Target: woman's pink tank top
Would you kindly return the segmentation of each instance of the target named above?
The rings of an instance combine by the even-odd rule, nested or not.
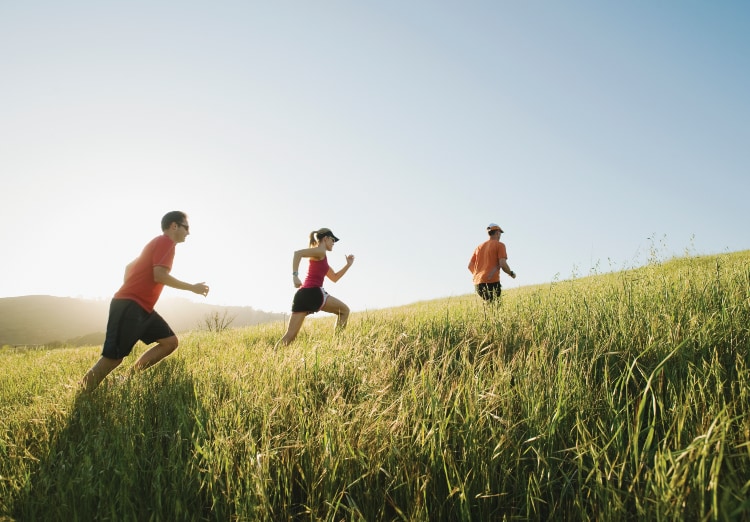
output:
[[[323,285],[324,279],[329,269],[329,267],[326,256],[322,260],[310,260],[307,274],[304,282],[301,288],[309,288],[322,287]]]

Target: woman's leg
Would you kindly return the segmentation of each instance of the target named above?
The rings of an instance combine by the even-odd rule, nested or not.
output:
[[[300,330],[306,316],[308,312],[296,312],[291,315],[289,322],[287,331],[280,341],[281,344],[285,345],[289,345],[297,336]]]
[[[329,295],[322,309],[322,311],[335,314],[337,315],[336,330],[342,329],[346,326],[350,312],[350,310],[348,306],[340,300]]]

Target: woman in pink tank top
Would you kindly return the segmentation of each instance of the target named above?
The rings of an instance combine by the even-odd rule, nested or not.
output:
[[[324,280],[326,276],[333,282],[338,281],[348,270],[355,260],[353,255],[346,255],[346,265],[336,273],[328,264],[327,252],[332,251],[334,245],[339,239],[326,227],[309,233],[309,248],[294,251],[293,262],[293,285],[298,289],[295,294],[292,306],[292,315],[289,322],[287,332],[279,342],[285,345],[290,344],[297,336],[307,315],[321,310],[337,315],[336,330],[345,328],[350,311],[348,306],[338,299],[327,294],[323,287]],[[303,284],[299,278],[298,270],[301,258],[309,258],[309,268]]]

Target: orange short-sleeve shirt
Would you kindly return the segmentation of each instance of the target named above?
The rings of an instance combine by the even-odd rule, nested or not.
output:
[[[114,297],[120,299],[129,299],[135,301],[148,312],[152,311],[160,295],[164,285],[154,281],[153,270],[154,266],[163,266],[171,270],[175,254],[175,242],[166,235],[161,235],[148,243],[137,260],[127,273],[125,281]]]
[[[473,274],[473,284],[500,282],[500,259],[507,259],[507,255],[505,243],[489,239],[475,249],[468,267]]]

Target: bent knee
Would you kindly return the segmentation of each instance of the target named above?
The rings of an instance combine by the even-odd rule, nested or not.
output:
[[[177,349],[179,345],[179,339],[175,336],[171,336],[173,337],[166,338],[159,341],[159,342],[163,347],[171,352]]]

